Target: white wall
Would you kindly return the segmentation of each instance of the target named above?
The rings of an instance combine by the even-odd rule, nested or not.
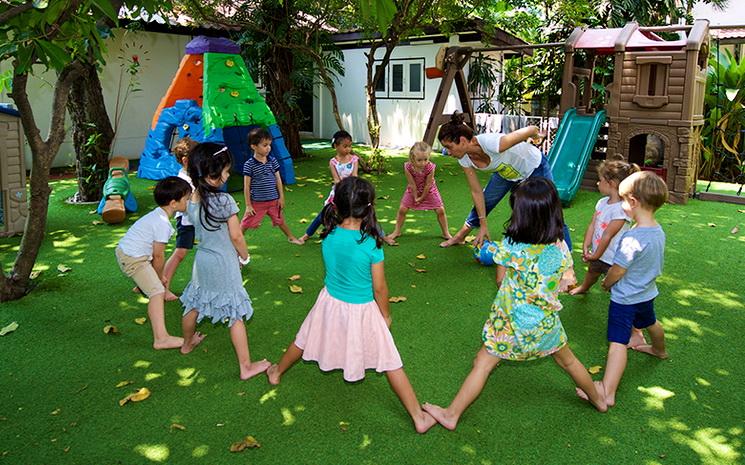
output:
[[[423,137],[441,79],[425,79],[424,99],[413,100],[377,98],[377,104],[381,127],[380,146],[400,148],[408,147]],[[351,133],[354,141],[370,143],[367,127],[367,105],[365,89],[366,79],[366,58],[364,54],[368,48],[344,50],[344,60],[345,74],[336,85],[337,100],[345,129]],[[315,132],[319,137],[328,138],[338,129],[333,115],[330,96],[324,87],[316,93],[320,96],[315,121]],[[414,45],[403,45],[395,48],[391,58],[425,58],[425,68],[434,66],[435,56],[443,44],[418,43]],[[450,113],[461,108],[453,85],[444,112]],[[459,45],[479,46],[478,42]],[[451,38],[452,46],[457,43],[455,38]],[[384,51],[380,50],[378,56],[382,57]]]
[[[711,25],[745,25],[745,1],[741,0],[729,0],[727,7],[722,10],[718,10],[711,5],[705,4],[701,2],[696,3],[693,9],[693,17],[696,19],[708,19]]]
[[[184,53],[185,45],[193,38],[188,36],[140,31],[133,33],[120,29],[116,29],[113,37],[107,40],[108,53],[107,62],[100,76],[106,105],[112,125],[114,124],[118,89],[121,89],[119,111],[121,119],[112,150],[115,155],[122,155],[130,159],[139,159],[155,109],[164,95],[173,78]],[[29,97],[42,135],[45,139],[49,130],[53,87],[56,75],[52,72],[43,72],[43,67],[37,65],[35,75],[29,78],[28,87]],[[141,65],[138,77],[142,91],[131,93],[123,108],[121,103],[128,81],[129,74],[121,72],[127,64],[126,58],[138,54]],[[52,166],[57,167],[75,164],[74,150],[70,136],[69,118],[67,126],[68,134]],[[26,143],[26,166],[31,167],[31,152]],[[1,93],[0,103],[13,103],[6,93]],[[0,73],[10,67],[9,62],[2,62],[0,66]]]

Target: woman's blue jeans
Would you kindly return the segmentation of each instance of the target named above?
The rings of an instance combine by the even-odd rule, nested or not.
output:
[[[513,181],[507,180],[502,177],[498,173],[494,172],[483,190],[485,205],[485,213],[488,217],[489,214],[509,191],[515,188],[519,181]],[[529,178],[538,177],[543,177],[553,181],[553,178],[547,157],[544,155],[539,166],[530,174]],[[477,212],[474,206],[464,223],[471,228],[478,228],[480,224]],[[564,231],[565,241],[569,249],[573,249],[568,227],[565,222]]]

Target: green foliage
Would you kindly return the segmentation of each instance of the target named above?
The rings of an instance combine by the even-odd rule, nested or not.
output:
[[[705,98],[705,122],[702,132],[701,162],[699,168],[699,175],[702,179],[719,180],[730,182],[742,182],[745,177],[745,106],[745,58],[736,59],[727,49],[723,53],[713,50],[710,56],[707,80],[707,90]]]
[[[468,72],[468,89],[471,94],[473,99],[480,102],[474,111],[484,113],[497,113],[497,109],[491,104],[498,89],[498,80],[497,67],[499,63],[495,58],[479,53],[470,58]]]

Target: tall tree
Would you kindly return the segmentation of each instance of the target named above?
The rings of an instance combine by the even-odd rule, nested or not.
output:
[[[106,17],[115,22],[117,14],[110,0],[59,0],[52,2],[34,0],[4,0],[0,5],[0,61],[10,60],[12,64],[12,89],[9,94],[18,107],[25,135],[32,152],[29,210],[18,254],[10,270],[6,272],[4,262],[0,271],[0,301],[18,299],[30,291],[30,274],[35,262],[44,237],[51,189],[48,184],[50,168],[65,135],[65,115],[70,93],[76,80],[81,79],[86,70],[82,62],[93,56],[96,64],[104,63],[105,45],[97,27],[98,19]],[[41,135],[27,89],[30,74],[41,71],[42,67],[56,72],[52,102],[52,110],[49,134],[45,140]],[[154,5],[156,0],[136,2],[139,5]]]
[[[367,33],[369,50],[366,54],[366,68],[367,124],[372,146],[378,148],[380,140],[380,123],[377,108],[376,90],[384,76],[394,50],[402,41],[419,33],[426,27],[435,27],[447,33],[453,24],[458,24],[475,13],[489,7],[493,2],[485,0],[358,0],[360,14],[358,19]]]

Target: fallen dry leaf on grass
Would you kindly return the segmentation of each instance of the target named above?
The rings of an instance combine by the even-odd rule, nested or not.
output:
[[[4,336],[16,330],[19,326],[17,322],[15,321],[12,322],[1,329],[0,330],[0,336]]]
[[[41,271],[40,270],[36,270],[31,272],[29,277],[32,281],[33,280],[37,278],[38,278],[41,273]]]
[[[254,437],[249,435],[242,440],[238,442],[231,444],[230,449],[231,452],[240,452],[248,448],[257,448],[261,447],[261,446]]]
[[[426,259],[426,255],[422,254],[420,254],[416,256],[416,258],[422,260]]]
[[[392,296],[388,298],[389,302],[394,303],[404,302],[408,299],[404,296]]]
[[[57,270],[61,273],[65,273],[71,271],[71,268],[63,264],[59,264],[57,267]]]
[[[104,222],[99,220],[96,220],[92,221],[92,224],[95,225],[100,225],[104,224]]]
[[[299,221],[299,223],[304,224],[308,223],[308,220],[305,218],[301,218]]]
[[[388,195],[383,195],[378,197],[379,200],[387,200],[391,197]]]
[[[130,394],[125,397],[119,401],[119,405],[122,406],[129,402],[139,402],[149,398],[151,393],[148,388],[143,387],[139,391]]]
[[[472,243],[475,239],[476,236],[472,235],[469,235],[465,237],[464,240],[465,243]]]
[[[147,319],[148,318],[142,317],[138,318],[136,318],[135,317],[134,322],[139,325],[143,325],[146,323]]]
[[[123,380],[125,381],[121,381],[114,387],[119,388],[129,385],[133,383],[133,381],[129,380]]]
[[[593,366],[588,369],[588,371],[589,373],[594,375],[599,373],[601,372],[603,367],[601,366]]]
[[[116,326],[112,325],[105,325],[103,329],[104,334],[118,335],[120,332],[118,328]]]
[[[419,268],[415,268],[415,271],[418,273],[425,273],[428,271],[425,269]]]
[[[174,423],[170,425],[170,429],[173,431],[174,430],[186,431],[186,427],[182,425],[177,423]]]
[[[303,292],[303,291],[302,287],[295,285],[290,285],[289,288],[290,292],[298,294]]]
[[[318,196],[316,196],[320,199],[323,199],[325,196],[322,194],[318,194]]]
[[[739,228],[736,226],[732,228],[730,232],[731,234],[735,235],[739,232]]]
[[[50,411],[50,415],[60,415],[58,414],[62,411],[60,410],[62,409],[58,408],[56,409],[51,412]]]
[[[342,432],[347,432],[350,424],[349,423],[344,421],[340,421],[339,423],[339,427]]]
[[[296,281],[300,279],[302,275],[296,274],[291,276],[288,279],[291,281]]]
[[[708,226],[713,228],[714,227],[718,226],[715,224],[717,223],[708,223]]]

